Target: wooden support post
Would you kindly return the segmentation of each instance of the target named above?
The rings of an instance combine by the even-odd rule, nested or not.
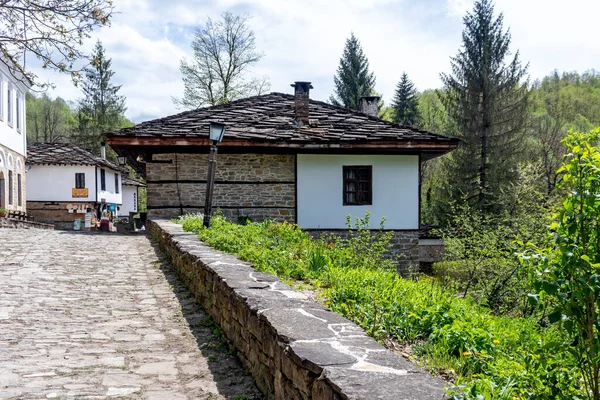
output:
[[[213,141],[210,151],[208,171],[207,183],[204,215],[203,224],[206,228],[210,228],[210,224],[212,209],[212,204],[213,192],[216,169],[217,146],[217,142]]]

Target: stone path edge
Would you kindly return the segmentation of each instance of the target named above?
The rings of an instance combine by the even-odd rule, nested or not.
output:
[[[149,231],[177,269],[200,304],[215,321],[235,347],[242,362],[254,378],[258,388],[270,399],[296,399],[335,400],[339,399],[424,400],[445,399],[445,383],[385,348],[352,322],[325,308],[271,275],[256,271],[250,263],[244,262],[231,255],[211,248],[198,239],[196,234],[184,232],[181,226],[168,220],[154,219],[148,222]]]

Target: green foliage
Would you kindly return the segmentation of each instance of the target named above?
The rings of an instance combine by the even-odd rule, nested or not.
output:
[[[425,130],[436,133],[443,133],[447,131],[448,117],[447,113],[438,93],[434,90],[426,90],[418,94],[418,112],[420,116],[420,126]]]
[[[79,102],[76,114],[77,126],[73,141],[95,153],[99,152],[101,140],[104,134],[131,124],[124,116],[125,108],[125,97],[118,94],[121,86],[112,84],[111,80],[114,74],[111,68],[111,59],[106,56],[104,48],[98,40],[91,57],[91,65],[86,69],[82,87],[84,97]]]
[[[541,80],[534,83],[531,98],[531,120],[530,133],[532,140],[529,146],[532,157],[540,159],[547,192],[552,193],[561,174],[557,172],[561,164],[565,149],[561,141],[570,129],[582,131],[588,131],[600,124],[600,74],[592,70],[581,75],[575,72],[560,74],[556,71]]]
[[[537,267],[534,284],[537,292],[529,297],[531,302],[543,309],[549,307],[553,309],[547,316],[550,323],[558,323],[570,339],[570,345],[556,343],[549,351],[558,351],[572,355],[582,372],[589,398],[600,399],[600,222],[600,147],[596,146],[600,138],[600,127],[587,133],[571,132],[563,141],[567,151],[567,157],[560,171],[563,175],[563,182],[560,186],[564,193],[564,199],[551,227],[553,231],[553,246],[530,254],[525,253],[523,260]]]
[[[445,371],[454,378],[459,387],[450,393],[456,399],[462,398],[475,399],[488,398],[573,399],[582,393],[578,383],[580,372],[562,353],[545,351],[548,343],[564,343],[564,339],[554,327],[540,329],[535,318],[522,318],[493,315],[490,310],[479,305],[470,298],[460,298],[451,290],[444,290],[435,279],[423,278],[416,281],[403,279],[386,259],[383,254],[389,239],[384,230],[368,236],[368,215],[352,223],[352,234],[347,238],[326,237],[316,240],[312,239],[295,225],[268,221],[243,225],[229,223],[221,216],[213,216],[211,229],[204,229],[201,216],[181,218],[185,230],[195,232],[209,245],[253,263],[258,270],[273,273],[285,279],[303,279],[319,289],[318,295],[324,297],[329,308],[356,322],[377,339],[391,337],[404,342],[413,343],[415,352],[431,371]]]
[[[532,188],[531,181],[535,177],[524,169],[522,179],[508,190],[504,203],[507,209],[504,213],[495,215],[483,214],[463,203],[454,208],[449,228],[441,231],[446,251],[444,261],[434,265],[434,270],[443,287],[457,291],[464,297],[470,295],[479,303],[488,306],[494,313],[507,314],[531,315],[532,310],[526,299],[526,295],[530,289],[528,271],[519,261],[516,254],[519,249],[519,242],[523,243],[527,242],[540,244],[546,241],[546,228],[548,224],[547,207],[543,194]]]
[[[351,37],[347,39],[337,72],[336,76],[334,76],[334,95],[330,96],[330,102],[335,105],[344,107],[355,110],[360,110],[360,97],[372,95],[375,93],[375,77],[374,73],[369,71],[369,65],[367,57],[365,56],[358,40],[352,32]]]
[[[397,85],[392,104],[394,111],[394,115],[393,122],[405,125],[417,126],[421,125],[419,112],[417,91],[412,81],[408,77],[405,71],[402,75],[400,80]]]
[[[52,99],[45,93],[38,97],[28,93],[26,97],[26,112],[27,136],[28,142],[33,143],[43,142],[48,143],[53,143],[67,140],[74,128],[75,124],[75,120],[72,114],[69,106],[62,98],[58,97]]]
[[[504,60],[510,56],[510,34],[504,30],[502,13],[495,18],[492,0],[476,0],[473,11],[464,16],[463,45],[457,56],[452,59],[452,74],[441,74],[445,89],[440,94],[453,127],[445,132],[462,140],[461,144],[448,158],[450,175],[446,186],[456,198],[466,196],[467,202],[483,211],[498,211],[497,200],[503,187],[516,179],[516,166],[521,149],[527,121],[527,83],[523,81],[527,70],[521,66],[517,52],[508,63]]]

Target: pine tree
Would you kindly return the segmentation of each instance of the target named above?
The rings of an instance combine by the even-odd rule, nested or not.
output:
[[[420,126],[420,117],[418,107],[419,103],[417,95],[417,91],[414,85],[405,72],[401,75],[401,79],[398,83],[396,89],[392,105],[394,112],[394,117],[393,122],[405,125]]]
[[[463,20],[465,26],[462,36],[462,47],[456,57],[452,58],[452,74],[441,74],[445,90],[439,92],[457,136],[463,142],[450,158],[450,188],[456,198],[464,194],[470,203],[475,204],[482,211],[495,211],[499,208],[498,200],[501,190],[517,178],[516,166],[524,137],[527,121],[528,84],[526,80],[527,66],[521,67],[518,51],[507,64],[506,60],[511,54],[509,48],[511,37],[509,32],[503,30],[503,14],[495,18],[492,0],[476,0],[473,11],[467,14]]]
[[[335,93],[330,98],[330,102],[337,106],[341,106],[355,110],[360,110],[360,96],[374,95],[375,79],[374,72],[369,72],[369,65],[368,60],[364,54],[357,38],[352,33],[349,39],[347,39],[337,72],[337,76],[334,76]]]
[[[91,65],[86,69],[82,87],[84,98],[78,102],[77,119],[78,126],[75,139],[77,143],[89,149],[98,152],[103,134],[120,128],[126,120],[124,116],[125,108],[125,97],[118,94],[121,86],[112,84],[111,80],[115,73],[111,69],[111,59],[106,57],[104,48],[98,40],[91,57]]]

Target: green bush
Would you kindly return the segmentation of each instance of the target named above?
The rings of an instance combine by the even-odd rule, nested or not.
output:
[[[432,373],[443,372],[455,378],[458,389],[450,392],[454,399],[466,398],[549,399],[572,399],[583,392],[579,384],[580,372],[562,353],[543,352],[548,343],[564,343],[565,339],[555,327],[541,328],[534,318],[521,318],[493,315],[488,308],[482,307],[469,297],[460,299],[454,291],[442,288],[435,279],[426,277],[414,281],[401,278],[384,254],[390,239],[388,233],[383,230],[372,235],[366,228],[369,215],[356,221],[348,238],[327,237],[315,240],[295,225],[268,221],[243,225],[230,223],[220,216],[213,217],[211,229],[204,229],[201,218],[188,217],[182,220],[184,230],[198,232],[199,238],[211,246],[253,263],[258,270],[275,274],[283,279],[302,280],[311,284],[324,299],[328,307],[355,322],[377,339],[393,338],[402,342],[413,344],[414,351],[421,361]]]

